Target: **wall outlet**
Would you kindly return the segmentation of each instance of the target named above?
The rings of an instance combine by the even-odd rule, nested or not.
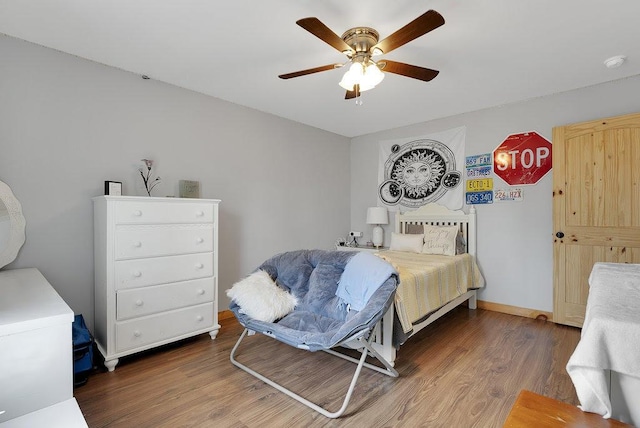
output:
[[[352,237],[361,237],[363,236],[363,232],[353,231],[352,231],[348,234]]]

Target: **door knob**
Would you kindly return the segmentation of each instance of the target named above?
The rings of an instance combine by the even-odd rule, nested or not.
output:
[[[562,238],[565,236],[563,232],[557,232],[556,235],[556,237],[561,239]]]

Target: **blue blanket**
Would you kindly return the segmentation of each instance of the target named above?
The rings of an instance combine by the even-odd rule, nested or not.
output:
[[[336,295],[342,299],[350,308],[358,311],[362,310],[376,290],[392,275],[397,273],[392,265],[386,261],[369,252],[358,252],[347,264],[342,275],[337,288]]]

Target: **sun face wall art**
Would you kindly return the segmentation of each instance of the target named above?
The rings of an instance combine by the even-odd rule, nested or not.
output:
[[[385,141],[380,143],[378,182],[379,205],[385,206],[392,210],[415,209],[426,204],[436,202],[453,210],[462,208],[464,193],[461,184],[462,178],[461,165],[464,165],[465,127],[461,127],[439,133],[401,140]]]

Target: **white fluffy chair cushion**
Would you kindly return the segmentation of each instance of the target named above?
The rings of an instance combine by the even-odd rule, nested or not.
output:
[[[267,322],[272,322],[283,317],[295,309],[298,300],[292,295],[278,286],[271,278],[267,272],[260,270],[237,282],[233,285],[231,289],[226,290],[227,296],[238,304],[241,312],[256,320]]]
[[[421,253],[430,254],[447,255],[452,256],[456,254],[456,241],[459,230],[457,226],[438,226],[424,225],[424,245]]]
[[[391,239],[390,250],[397,251],[403,251],[408,252],[421,253],[423,246],[423,234],[403,234],[392,232]]]

